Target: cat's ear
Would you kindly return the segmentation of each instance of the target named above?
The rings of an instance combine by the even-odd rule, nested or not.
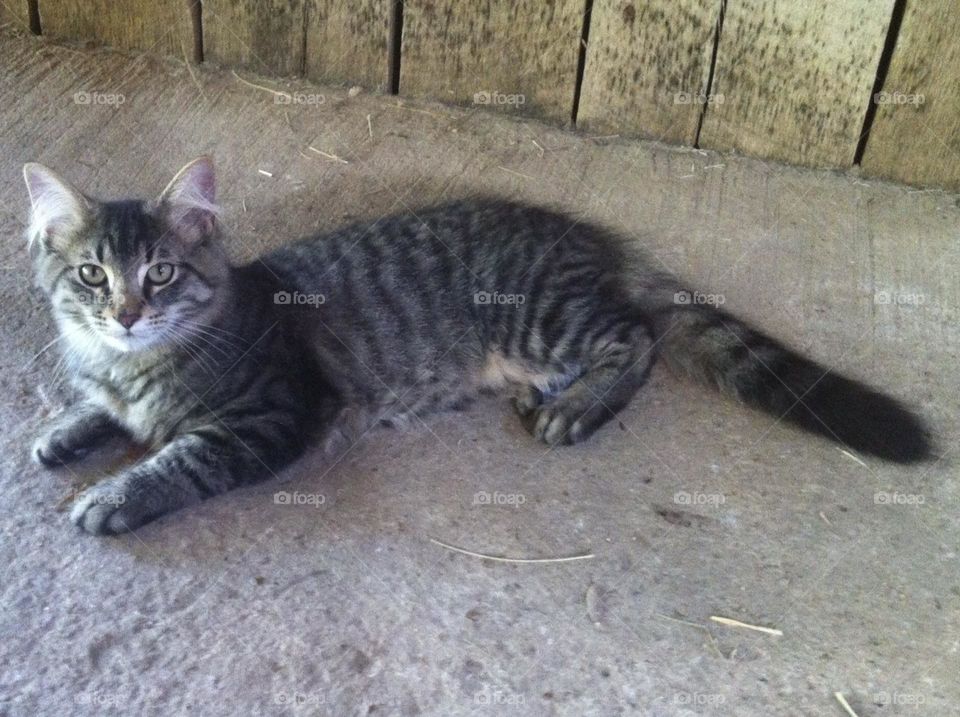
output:
[[[180,170],[163,191],[158,200],[158,206],[169,226],[182,240],[191,243],[211,237],[214,233],[220,209],[216,202],[216,186],[214,169],[212,159],[208,156],[201,156],[188,164]]]
[[[91,207],[86,197],[50,169],[38,163],[28,163],[22,168],[31,203],[31,212],[28,236],[31,243],[38,238],[45,244],[68,237],[82,227],[88,221]]]

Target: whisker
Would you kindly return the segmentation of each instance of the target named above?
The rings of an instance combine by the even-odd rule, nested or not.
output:
[[[188,335],[195,339],[203,341],[210,346],[218,351],[223,355],[228,357],[233,355],[232,353],[226,350],[220,345],[215,342],[216,337],[209,337],[199,332],[194,327],[186,326],[179,327]],[[233,345],[227,344],[228,348],[235,348]]]
[[[217,363],[209,355],[202,353],[200,347],[190,343],[187,339],[176,332],[172,327],[168,326],[163,330],[162,335],[165,338],[169,338],[175,345],[181,349],[196,363],[204,370],[212,375],[216,376],[216,372],[209,362]]]
[[[208,330],[223,335],[224,340],[230,338],[238,342],[241,346],[245,348],[250,346],[250,342],[242,336],[213,325],[205,324],[187,319],[181,319],[178,323],[188,324],[196,328]]]

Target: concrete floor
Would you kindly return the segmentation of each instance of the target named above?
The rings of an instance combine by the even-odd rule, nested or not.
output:
[[[49,46],[33,38],[0,37],[0,222],[3,240],[0,442],[2,609],[0,624],[0,715],[132,714],[527,715],[843,715],[835,690],[861,715],[957,715],[960,590],[955,443],[959,433],[958,200],[953,196],[648,143],[572,134],[523,119],[297,84],[325,101],[285,106],[226,71],[203,69],[194,80],[181,63]],[[287,485],[263,484],[167,517],[128,536],[99,540],[75,530],[59,505],[80,476],[35,468],[24,450],[60,396],[51,382],[56,355],[30,360],[54,335],[46,305],[33,287],[21,232],[28,204],[19,165],[38,159],[99,196],[154,195],[184,162],[205,151],[216,155],[235,254],[245,258],[303,233],[480,190],[566,207],[637,237],[669,268],[726,299],[726,307],[824,361],[919,405],[942,436],[943,461],[911,469],[851,458],[832,446],[682,383],[662,369],[617,423],[580,448],[548,450],[526,436],[503,399],[485,399],[469,413],[439,416],[417,433],[374,432],[333,467],[311,455],[289,472]],[[512,557],[556,557],[592,552],[593,559],[557,564],[506,564],[458,554],[431,542],[431,538],[479,552]],[[277,490],[323,495],[321,506],[275,504]],[[783,630],[775,636],[709,621],[714,614]],[[121,93],[123,104],[77,104],[77,92]],[[477,493],[511,496],[504,504],[475,504]],[[326,160],[308,146],[347,160]]]

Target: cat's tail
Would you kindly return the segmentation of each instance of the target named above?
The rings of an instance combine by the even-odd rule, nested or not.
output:
[[[710,385],[748,405],[853,449],[899,463],[914,463],[931,458],[933,450],[932,437],[921,418],[899,402],[858,381],[836,374],[758,331],[719,308],[722,297],[688,291],[663,279],[648,284],[640,301],[644,312],[653,324],[658,354],[676,371]]]

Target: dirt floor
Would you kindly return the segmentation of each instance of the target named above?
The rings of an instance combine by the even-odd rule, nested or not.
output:
[[[839,691],[858,715],[956,715],[960,696],[960,532],[954,447],[960,430],[959,211],[956,196],[643,142],[587,137],[519,118],[242,76],[245,81],[304,92],[289,105],[227,72],[141,57],[50,46],[33,38],[0,37],[0,221],[3,239],[0,449],[2,612],[0,619],[0,714],[628,715],[843,715]],[[526,435],[503,398],[487,398],[467,413],[438,416],[417,432],[374,431],[334,466],[310,455],[283,479],[223,496],[118,538],[92,538],[70,525],[62,504],[82,475],[44,471],[29,463],[26,447],[62,397],[54,383],[55,351],[33,358],[55,335],[42,295],[34,288],[22,233],[28,204],[19,169],[25,161],[43,161],[97,196],[154,196],[184,162],[206,151],[216,156],[233,251],[241,259],[303,234],[482,190],[569,209],[643,241],[665,266],[723,299],[727,307],[817,358],[919,405],[940,434],[943,460],[910,470],[853,455],[681,382],[660,366],[643,393],[621,417],[584,446],[549,451]],[[592,554],[593,558],[561,563],[510,564],[457,553],[432,540],[495,556],[543,558]],[[714,622],[715,615],[783,631],[775,635]],[[315,498],[278,504],[277,491]]]

